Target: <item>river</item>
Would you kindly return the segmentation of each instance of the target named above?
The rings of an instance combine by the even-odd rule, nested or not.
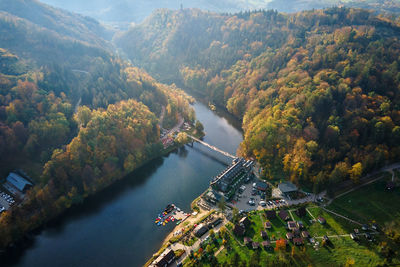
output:
[[[74,207],[35,235],[31,243],[24,249],[9,257],[10,262],[6,265],[25,267],[38,266],[42,267],[47,266],[67,267],[74,266],[142,266],[159,248],[163,240],[173,228],[175,224],[169,224],[164,227],[154,225],[154,219],[169,203],[173,203],[182,209],[188,212],[192,201],[208,187],[210,179],[221,171],[232,160],[195,142],[194,148],[186,146],[164,157],[156,159],[135,171],[127,177],[87,200],[81,205]],[[232,119],[226,114],[213,112],[204,104],[197,102],[194,106],[197,118],[203,123],[206,134],[204,141],[230,153],[235,154],[242,137],[238,122]]]

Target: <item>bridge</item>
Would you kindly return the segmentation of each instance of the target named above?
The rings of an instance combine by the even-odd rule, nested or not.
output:
[[[233,159],[236,159],[237,157],[216,147],[209,144],[195,137],[188,134],[186,135],[191,138],[193,140],[211,149],[224,155]]]

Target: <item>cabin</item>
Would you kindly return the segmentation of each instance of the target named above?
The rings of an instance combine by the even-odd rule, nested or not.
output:
[[[33,183],[29,181],[25,178],[23,177],[19,174],[15,172],[11,172],[6,179],[6,184],[17,190],[21,193],[26,193],[26,191],[32,187],[33,187]]]
[[[297,228],[297,225],[295,221],[289,221],[288,223],[287,221],[287,226],[289,230],[293,230]]]
[[[324,224],[326,224],[326,222],[325,218],[324,218],[321,216],[319,216],[317,220],[318,220],[319,223],[323,225]]]
[[[255,250],[259,248],[259,243],[257,242],[252,242],[252,246],[253,250]]]
[[[296,212],[296,213],[298,217],[302,217],[306,216],[307,212],[306,213],[306,209],[305,207],[301,207],[297,209]]]
[[[298,221],[297,223],[297,227],[300,229],[303,229],[304,227],[303,222],[302,221]]]
[[[285,221],[290,219],[288,212],[285,210],[281,210],[278,215],[283,221]]]
[[[244,245],[248,245],[252,243],[252,239],[249,237],[244,237]]]
[[[152,266],[161,267],[165,267],[172,263],[172,262],[175,258],[175,254],[174,251],[168,248],[157,258],[157,259],[153,261]]]
[[[244,226],[244,228],[246,228],[250,226],[251,222],[248,217],[243,217],[239,222],[240,225]]]
[[[293,239],[294,235],[293,233],[289,232],[287,233],[286,234],[286,238],[289,240]]]
[[[267,209],[266,214],[267,219],[271,220],[276,218],[276,214],[275,210],[268,210]]]
[[[301,237],[305,238],[309,238],[310,234],[308,233],[310,232],[304,231],[301,232]]]
[[[233,231],[235,235],[239,236],[243,236],[245,233],[245,228],[238,224],[236,224]]]
[[[265,249],[269,249],[272,248],[271,243],[271,242],[267,240],[265,241],[264,241],[261,243],[262,245]]]

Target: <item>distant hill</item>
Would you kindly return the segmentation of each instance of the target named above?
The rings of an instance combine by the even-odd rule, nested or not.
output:
[[[256,158],[264,168],[266,177],[287,176],[296,182],[313,183],[326,186],[349,178],[354,179],[400,157],[400,75],[400,19],[394,20],[364,9],[330,8],[331,9],[306,11],[292,14],[282,14],[275,11],[241,12],[233,15],[213,13],[187,9],[181,11],[159,10],[141,24],[114,39],[116,44],[121,47],[134,63],[142,66],[161,81],[177,83],[183,87],[202,93],[215,103],[225,107],[243,121],[245,137],[239,151],[244,155]]]
[[[92,45],[100,46],[104,48],[110,46],[103,40],[108,40],[112,37],[113,33],[111,30],[105,28],[96,20],[63,10],[52,7],[41,3],[35,0],[15,0],[11,1],[7,0],[0,0],[0,11],[6,12],[17,17],[25,19],[36,25],[53,31],[61,35],[68,36],[78,40],[86,42]]]
[[[143,0],[71,0],[67,1],[61,0],[40,0],[48,4],[92,17],[104,22],[117,24],[122,22],[126,28],[131,22],[140,23],[155,10],[161,8],[176,9],[180,9],[181,5],[185,8],[197,8],[214,12],[231,13],[236,13],[241,11],[265,9],[275,9],[280,12],[293,12],[337,6],[342,6],[374,9],[380,13],[385,12],[389,12],[400,13],[400,3],[396,0],[356,0],[352,1],[344,0],[251,0],[221,0],[217,1],[211,0],[155,0],[151,1]]]

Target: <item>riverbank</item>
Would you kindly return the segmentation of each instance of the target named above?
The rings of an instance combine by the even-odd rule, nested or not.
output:
[[[218,154],[198,143],[192,145],[170,147],[153,160],[149,160],[146,164],[103,190],[98,194],[91,195],[81,204],[73,206],[60,216],[48,223],[39,231],[35,231],[32,240],[20,251],[6,258],[5,266],[21,267],[38,266],[57,266],[61,267],[74,266],[108,266],[112,265],[127,266],[142,266],[160,247],[162,242],[175,226],[170,224],[160,227],[154,224],[154,216],[168,203],[173,203],[185,211],[189,211],[191,202],[209,186],[209,179],[226,167],[227,159],[222,155]],[[235,153],[237,147],[242,140],[242,133],[227,118],[209,110],[207,106],[198,100],[193,106],[195,110],[197,119],[204,125],[205,136],[203,140],[220,148],[230,153]]]
[[[50,215],[44,216],[37,220],[31,221],[29,227],[22,230],[14,236],[14,239],[9,242],[6,246],[2,247],[0,251],[0,258],[7,258],[9,253],[13,253],[14,250],[22,250],[33,240],[35,235],[45,229],[47,225],[51,224],[56,221],[72,208],[80,207],[87,199],[100,194],[112,185],[128,176],[135,171],[141,168],[147,164],[155,160],[166,156],[176,150],[185,145],[185,143],[172,142],[174,143],[168,147],[161,150],[160,153],[156,153],[152,156],[144,160],[139,164],[131,172],[119,171],[115,172],[112,179],[111,179],[97,187],[94,191],[88,194],[79,195],[80,200],[72,203]],[[204,136],[204,132],[199,132],[193,129],[189,132],[200,138]]]

